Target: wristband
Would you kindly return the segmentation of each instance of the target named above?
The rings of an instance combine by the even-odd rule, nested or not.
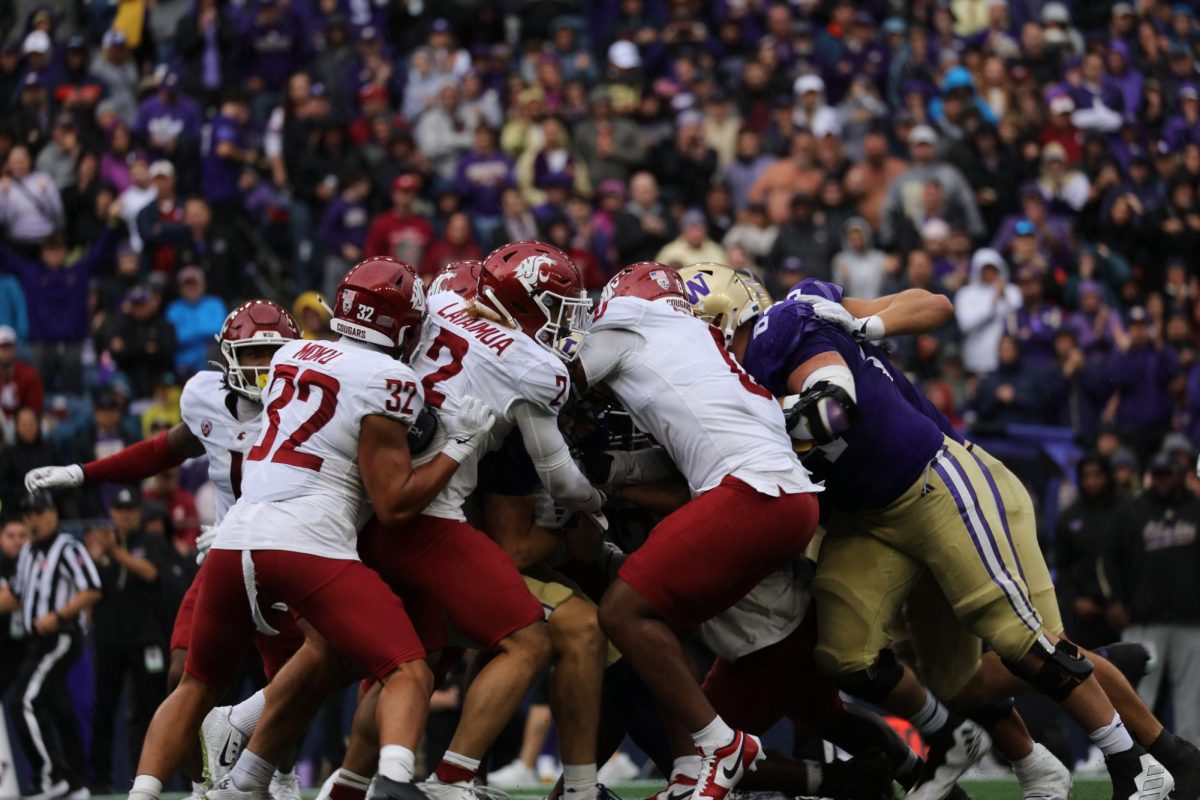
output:
[[[877,315],[873,315],[861,320],[860,332],[864,341],[876,341],[885,337],[885,327],[883,322]]]

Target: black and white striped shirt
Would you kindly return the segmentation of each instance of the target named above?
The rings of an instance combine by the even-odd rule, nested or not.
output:
[[[27,542],[20,552],[15,573],[10,583],[11,590],[21,602],[21,618],[26,634],[34,634],[34,619],[63,607],[79,592],[91,589],[101,590],[101,583],[98,573],[85,547],[70,534],[60,533],[47,543]]]

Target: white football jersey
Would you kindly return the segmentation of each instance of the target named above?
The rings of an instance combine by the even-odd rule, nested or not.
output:
[[[726,476],[735,476],[767,496],[819,490],[794,454],[778,402],[739,366],[726,349],[720,331],[664,302],[616,296],[598,307],[594,322],[579,351],[579,360],[590,385],[607,383],[638,426],[661,444],[686,478],[693,493],[698,494],[716,487]]]
[[[221,549],[278,549],[340,559],[356,559],[357,528],[367,508],[357,460],[361,421],[367,415],[382,415],[411,425],[422,407],[423,397],[417,378],[408,366],[369,345],[345,338],[332,342],[296,340],[282,346],[272,359],[268,385],[264,398],[265,419],[254,446],[246,453],[241,498],[224,519],[213,547]]]
[[[262,416],[262,406],[243,397],[228,387],[222,373],[217,371],[201,371],[185,383],[180,399],[182,421],[203,446],[207,457],[209,478],[215,488],[216,500],[213,521],[218,525],[240,495],[245,453],[252,447],[260,431]]]
[[[464,396],[472,396],[487,404],[497,416],[491,442],[498,444],[512,428],[514,421],[512,411],[515,404],[524,400],[556,416],[568,396],[569,378],[563,362],[523,333],[471,314],[468,310],[471,304],[452,292],[443,292],[428,298],[428,316],[421,343],[413,360],[413,369],[420,378],[427,404],[453,414]],[[443,490],[423,513],[440,518],[464,520],[463,502],[476,488],[479,453],[463,463]],[[440,452],[443,435],[439,428],[439,436],[418,462],[427,461]]]

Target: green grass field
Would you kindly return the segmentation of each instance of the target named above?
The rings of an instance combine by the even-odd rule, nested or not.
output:
[[[969,780],[961,783],[974,800],[1019,800],[1020,793],[1016,780]],[[1104,780],[1077,780],[1071,795],[1073,800],[1104,800],[1111,797],[1109,783]],[[622,800],[641,800],[660,788],[661,783],[644,781],[611,787]],[[538,800],[546,795],[546,790],[531,789],[527,790],[515,790],[509,793],[515,800]],[[125,795],[94,796],[93,800],[125,800]],[[164,800],[182,800],[184,794],[163,794]],[[315,795],[316,791],[304,791],[304,799],[311,800]]]

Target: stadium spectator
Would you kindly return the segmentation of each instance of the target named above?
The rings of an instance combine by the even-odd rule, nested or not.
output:
[[[1008,266],[997,251],[985,248],[976,252],[971,261],[970,282],[958,290],[954,298],[957,323],[963,335],[963,364],[970,373],[981,375],[991,372],[999,365],[999,345],[1006,317],[1021,304],[1020,290],[1009,282]]]
[[[91,74],[103,86],[105,98],[112,102],[117,117],[127,125],[133,125],[136,119],[137,107],[136,89],[139,76],[134,58],[127,45],[126,34],[121,30],[114,28],[104,33],[101,43],[101,54],[92,67]]]
[[[847,295],[867,299],[873,299],[881,295],[886,266],[886,258],[883,252],[873,247],[871,230],[866,221],[859,217],[852,217],[842,227],[842,249],[834,257],[832,263],[833,280],[845,288]]]
[[[19,621],[15,620],[12,613],[1,613],[0,618],[0,695],[4,695],[17,677],[19,666],[23,659],[23,649],[25,642]],[[0,583],[11,582],[14,578],[19,555],[23,546],[29,539],[29,530],[21,519],[10,515],[0,528]]]
[[[56,463],[58,456],[52,446],[43,436],[41,430],[41,415],[36,409],[26,406],[18,409],[12,414],[11,421],[6,426],[6,445],[0,453],[0,501],[9,509],[19,508],[26,493],[24,486],[24,475],[31,469]]]
[[[975,407],[979,423],[1000,425],[1015,424],[1036,424],[1044,421],[1044,381],[1040,373],[1024,364],[1020,345],[1014,336],[1004,335],[999,342],[997,367],[982,378],[975,393]]]
[[[41,149],[35,162],[35,170],[51,177],[60,192],[75,184],[77,163],[82,153],[82,147],[75,119],[68,113],[62,113],[55,119],[51,134],[51,140]]]
[[[318,292],[310,291],[302,294],[296,299],[292,311],[304,339],[329,339],[335,336],[330,329],[330,310],[321,296]]]
[[[175,328],[163,317],[161,291],[155,283],[149,282],[135,288],[126,296],[106,338],[101,345],[131,382],[131,387],[138,398],[148,396],[159,378],[173,370],[175,364],[176,344]]]
[[[419,177],[411,172],[396,176],[391,185],[391,209],[382,212],[371,221],[367,230],[364,251],[366,257],[385,255],[413,265],[422,263],[425,253],[434,241],[435,232],[427,216],[415,210],[416,197],[421,185]]]
[[[680,219],[680,232],[678,237],[667,244],[657,253],[653,260],[679,268],[691,264],[704,262],[727,263],[728,255],[723,247],[708,237],[707,222],[703,211],[693,208],[685,212]]]
[[[164,314],[173,327],[177,347],[174,367],[177,375],[186,376],[205,368],[215,336],[219,333],[226,314],[225,305],[219,297],[207,293],[206,279],[203,271],[197,266],[188,266],[179,271],[178,278],[178,297],[169,303]]]
[[[419,268],[420,276],[428,281],[447,264],[453,261],[470,260],[481,260],[484,254],[479,244],[474,240],[469,217],[465,212],[457,211],[448,217],[443,235],[430,246]]]
[[[1161,666],[1143,678],[1137,689],[1149,707],[1157,706],[1164,676],[1171,684],[1176,729],[1181,736],[1200,737],[1200,661],[1195,654],[1200,644],[1200,595],[1196,591],[1200,553],[1195,531],[1200,524],[1200,502],[1183,485],[1184,469],[1167,453],[1157,453],[1149,464],[1150,484],[1146,491],[1126,505],[1117,519],[1116,538],[1104,563],[1119,602],[1110,611],[1107,618],[1126,640],[1145,642]]]
[[[0,178],[0,226],[9,242],[25,256],[32,257],[43,240],[62,228],[64,221],[61,195],[52,177],[44,173],[33,171],[30,150],[18,143],[9,151],[3,174]]]
[[[918,226],[924,219],[935,216],[927,206],[928,194],[916,188],[931,183],[940,188],[945,206],[941,216],[949,221],[951,216],[962,220],[962,226],[974,240],[986,233],[974,196],[961,172],[951,164],[936,157],[939,136],[929,125],[916,125],[910,132],[907,140],[911,161],[909,168],[891,181],[880,212],[880,238],[885,243],[892,243],[898,234],[897,225],[904,217]]]
[[[1180,387],[1172,385],[1182,380],[1177,354],[1170,345],[1163,345],[1152,331],[1150,318],[1145,307],[1136,306],[1129,311],[1128,331],[1117,338],[1117,351],[1110,358],[1108,376],[1113,392],[1104,413],[1106,420],[1115,422],[1122,438],[1144,459],[1156,450],[1170,423],[1171,411],[1171,393]]]
[[[629,200],[615,219],[615,244],[620,263],[625,264],[654,259],[660,249],[675,237],[675,231],[660,200],[659,186],[655,176],[648,172],[638,172],[629,180]]]
[[[795,265],[790,268],[784,263],[789,259],[799,259],[803,264],[802,270],[805,276],[825,280],[832,279],[831,260],[836,242],[836,232],[831,232],[826,225],[823,213],[817,210],[816,198],[800,191],[791,197],[790,216],[786,224],[781,226],[767,259],[769,266],[778,271],[796,272]],[[785,290],[792,285],[780,277],[778,287]]]
[[[89,537],[89,551],[100,578],[103,596],[92,612],[97,642],[95,661],[96,706],[93,721],[93,735],[89,757],[93,788],[98,793],[111,792],[114,730],[124,688],[129,686],[128,711],[125,727],[127,750],[131,759],[137,759],[150,719],[165,695],[166,638],[158,608],[161,601],[160,576],[168,569],[168,545],[162,537],[142,530],[141,497],[135,488],[121,487],[113,497],[110,506],[111,523],[93,528]]]
[[[338,282],[348,269],[362,258],[369,217],[366,203],[370,190],[370,180],[364,172],[344,174],[340,180],[338,193],[328,205],[320,222],[317,240],[324,253],[324,271],[321,286],[325,296],[334,296]]]
[[[18,410],[22,408],[29,408],[39,415],[42,413],[44,404],[44,391],[41,377],[36,368],[18,357],[18,336],[14,329],[5,325],[0,325],[0,410],[7,424],[12,423]]]

